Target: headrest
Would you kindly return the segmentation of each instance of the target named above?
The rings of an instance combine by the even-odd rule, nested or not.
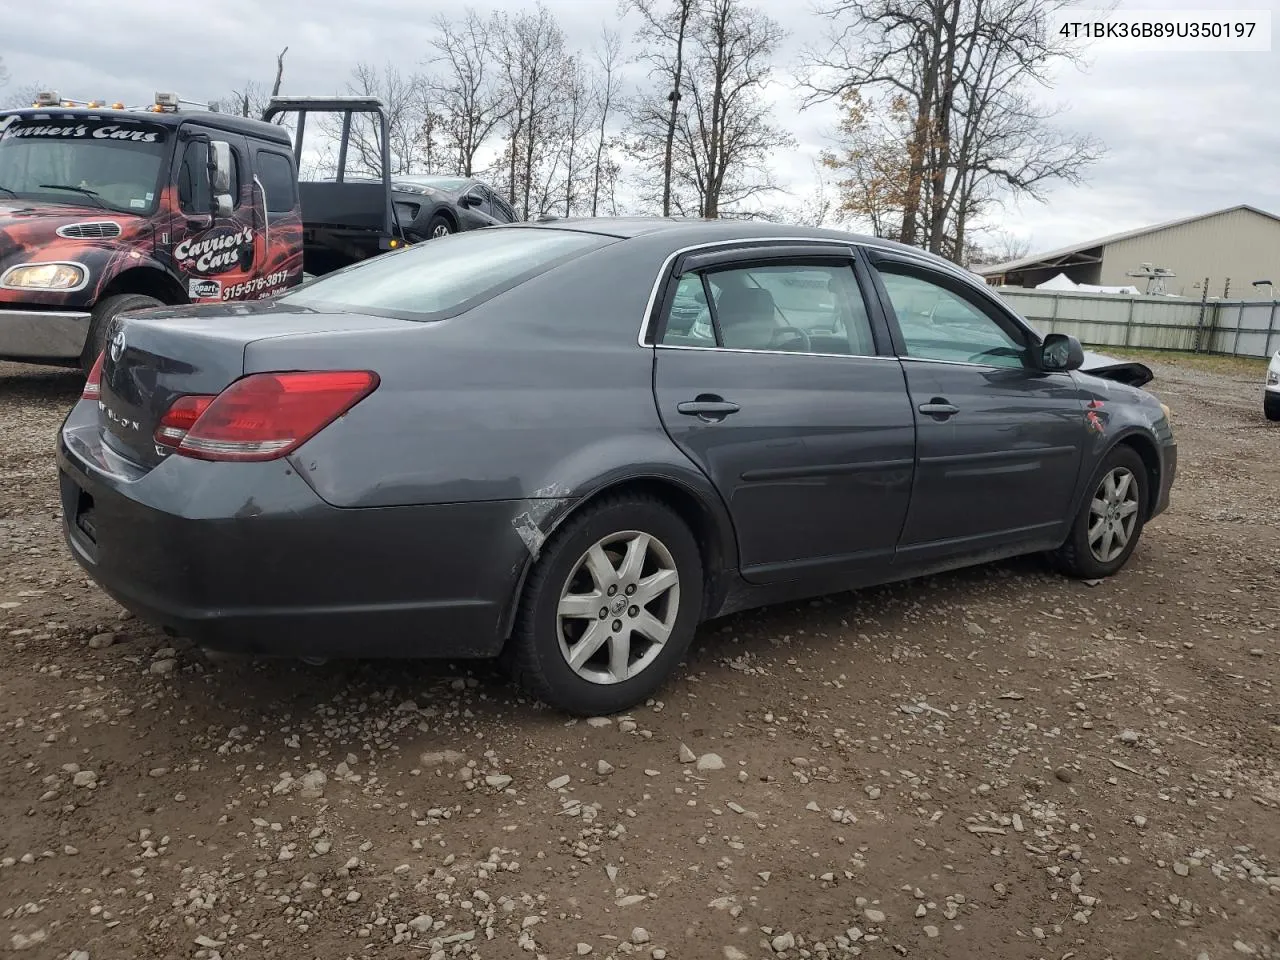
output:
[[[772,319],[775,313],[774,299],[767,289],[753,287],[731,287],[724,291],[716,305],[722,321]]]

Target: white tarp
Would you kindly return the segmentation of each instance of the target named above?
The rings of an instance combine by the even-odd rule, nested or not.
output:
[[[1055,291],[1072,291],[1088,293],[1108,293],[1137,295],[1141,292],[1135,286],[1107,286],[1075,283],[1062,272],[1052,278],[1038,285],[1036,289]]]

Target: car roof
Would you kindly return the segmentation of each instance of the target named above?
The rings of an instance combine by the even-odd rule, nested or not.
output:
[[[476,178],[457,175],[441,174],[400,174],[392,176],[392,182],[437,182],[443,180],[457,181],[463,183],[475,183],[479,182]]]
[[[25,119],[44,117],[55,119],[133,120],[175,128],[192,120],[213,129],[271,142],[292,148],[290,133],[280,125],[256,119],[218,112],[200,111],[157,112],[103,108],[33,107],[0,112],[5,115],[15,114]]]
[[[508,226],[524,228],[574,230],[627,239],[645,237],[668,240],[672,249],[735,240],[782,240],[831,241],[844,244],[856,244],[904,254],[981,282],[980,278],[938,255],[888,239],[829,228],[749,220],[630,216],[626,217],[575,217],[516,223]]]

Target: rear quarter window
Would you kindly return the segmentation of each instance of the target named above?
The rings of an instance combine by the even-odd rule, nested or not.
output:
[[[292,163],[289,157],[282,154],[264,151],[259,151],[256,155],[256,173],[266,197],[266,205],[268,213],[282,213],[291,211],[295,205],[295,190]]]
[[[617,241],[614,237],[567,230],[493,227],[452,235],[377,256],[318,279],[278,298],[279,302],[321,309],[334,309],[426,321],[443,319],[460,314],[562,263]]]

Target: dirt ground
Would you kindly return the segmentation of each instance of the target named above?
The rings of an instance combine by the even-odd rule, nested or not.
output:
[[[574,723],[515,694],[487,664],[218,662],[127,617],[88,582],[62,546],[51,444],[62,413],[81,386],[75,375],[0,365],[0,948],[27,959],[593,957],[711,958],[802,957],[1160,958],[1280,957],[1280,600],[1280,429],[1261,418],[1261,367],[1159,362],[1153,390],[1171,405],[1182,458],[1171,511],[1155,521],[1124,573],[1095,587],[1060,579],[1032,559],[743,615],[704,626],[684,671],[656,701],[628,715]]]

